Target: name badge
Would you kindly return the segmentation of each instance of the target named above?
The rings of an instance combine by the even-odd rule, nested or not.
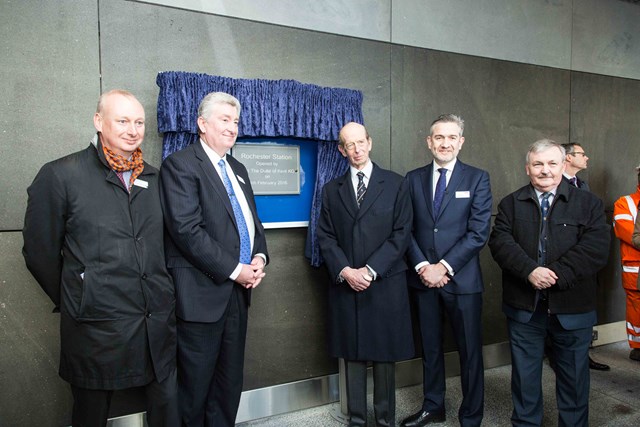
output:
[[[149,182],[139,179],[135,179],[133,185],[136,186],[138,186],[147,189],[149,184],[147,183]]]
[[[237,175],[236,176],[237,178],[242,184],[246,184],[242,177],[241,177]]]
[[[456,191],[455,196],[455,198],[470,198],[470,191]]]

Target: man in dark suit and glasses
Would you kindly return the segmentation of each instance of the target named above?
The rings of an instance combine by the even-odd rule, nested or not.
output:
[[[587,169],[589,157],[587,155],[584,148],[578,142],[564,143],[562,145],[566,152],[565,165],[565,170],[563,174],[563,178],[575,187],[590,191],[590,188],[587,182],[577,176],[577,173],[583,170]],[[609,365],[597,362],[589,356],[589,368],[594,370],[607,371],[611,369]],[[552,358],[551,354],[550,363],[555,370],[555,362]],[[548,351],[547,347],[544,351]]]
[[[367,361],[373,361],[375,419],[378,426],[395,426],[395,361],[411,358],[414,353],[408,296],[405,273],[407,266],[403,258],[410,237],[411,221],[410,201],[401,176],[377,166],[368,158],[373,144],[364,126],[356,123],[348,123],[340,131],[339,151],[349,160],[350,167],[346,174],[328,183],[324,188],[321,214],[318,229],[319,244],[331,279],[329,286],[329,349],[331,356],[345,359],[347,388],[347,399],[350,418],[349,426],[367,426],[366,379]]]
[[[454,114],[444,114],[433,121],[426,141],[434,159],[431,163],[408,173],[405,179],[409,187],[414,213],[412,240],[407,253],[412,270],[408,276],[412,298],[416,304],[422,341],[423,359],[423,401],[421,410],[403,421],[402,426],[417,427],[445,420],[445,386],[443,342],[443,312],[446,312],[452,326],[460,357],[463,400],[457,414],[461,426],[479,426],[483,418],[484,382],[482,351],[482,302],[483,282],[478,255],[489,237],[492,200],[488,173],[459,161],[457,157],[465,141],[463,135],[464,121]]]
[[[563,174],[564,178],[571,184],[576,187],[589,191],[590,189],[586,181],[580,179],[577,175],[578,172],[587,169],[587,166],[589,158],[581,145],[575,142],[562,144],[566,154],[565,161],[565,170]]]
[[[161,167],[161,197],[167,233],[165,241],[168,268],[174,279],[176,290],[178,346],[178,384],[183,426],[221,427],[234,425],[241,394],[248,307],[251,289],[259,285],[265,274],[263,270],[268,260],[264,230],[257,214],[253,193],[246,168],[226,153],[235,144],[241,107],[238,99],[226,93],[217,92],[206,95],[198,109],[198,125],[200,140],[167,158]]]

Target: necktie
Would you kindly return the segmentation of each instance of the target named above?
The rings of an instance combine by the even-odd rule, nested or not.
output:
[[[225,162],[222,158],[218,163],[222,174],[223,182],[228,194],[232,207],[236,221],[240,238],[240,257],[239,259],[240,263],[247,264],[251,263],[251,248],[250,239],[246,222],[240,205],[238,201],[227,173],[225,165]]]
[[[433,203],[434,214],[438,215],[445,193],[446,187],[446,174],[447,168],[439,168],[438,171],[440,175],[436,185],[435,193]]]
[[[358,179],[357,191],[356,198],[358,206],[359,208],[361,204],[366,191],[366,187],[363,179],[364,177],[364,173],[360,171],[360,172],[357,173]]]
[[[542,222],[541,231],[539,239],[539,251],[538,260],[540,265],[544,265],[546,261],[546,249],[547,227],[547,220],[548,212],[550,207],[549,198],[551,193],[547,192],[542,194],[542,198],[540,203],[542,218]]]
[[[570,184],[574,186],[579,188],[579,183],[578,185],[577,177],[575,176],[569,179]]]
[[[129,186],[125,181],[124,176],[122,171],[115,171],[115,172],[117,176],[123,184],[129,193]]]

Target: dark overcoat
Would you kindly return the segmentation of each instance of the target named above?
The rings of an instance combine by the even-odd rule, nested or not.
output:
[[[76,386],[91,389],[115,390],[148,384],[154,379],[163,381],[175,366],[176,344],[174,287],[166,268],[163,246],[163,221],[158,188],[158,170],[147,164],[129,194],[115,173],[107,164],[99,142],[81,151],[44,165],[28,190],[29,198],[23,231],[24,241],[23,254],[28,268],[61,313],[60,331],[61,337],[60,377]]]
[[[559,185],[548,215],[548,234],[546,246],[546,267],[554,271],[558,277],[557,283],[548,289],[547,294],[550,314],[585,313],[596,309],[596,273],[605,266],[609,255],[610,228],[606,222],[603,202],[590,192],[574,187],[564,180]],[[493,257],[502,270],[503,302],[517,309],[534,312],[536,301],[536,291],[528,281],[528,276],[538,265],[538,247],[542,220],[537,196],[533,187],[529,184],[507,196],[500,202],[489,244]]]
[[[322,209],[318,227],[318,238],[322,254],[331,277],[329,288],[329,351],[331,356],[354,360],[386,362],[407,359],[414,356],[414,351],[406,276],[407,267],[404,256],[410,238],[412,218],[411,202],[401,176],[374,165],[362,206],[358,208],[349,171],[344,175],[330,182],[324,187]],[[355,292],[347,283],[337,280],[344,267],[360,268],[369,265],[377,273],[377,277],[365,291]]]

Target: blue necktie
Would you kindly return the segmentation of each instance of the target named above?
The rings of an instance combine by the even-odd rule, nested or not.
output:
[[[240,238],[240,257],[239,262],[245,264],[250,264],[251,260],[251,245],[247,225],[240,205],[238,201],[227,173],[225,165],[225,162],[222,158],[218,163],[220,168],[224,184],[228,194],[232,207],[236,221]]]
[[[433,207],[434,213],[437,216],[444,198],[446,187],[446,174],[447,168],[439,168],[438,171],[440,174],[436,187],[435,192],[433,203]]]
[[[548,212],[550,207],[549,198],[552,194],[549,192],[544,192],[542,196],[540,204],[541,209],[542,219],[541,233],[539,239],[539,252],[538,261],[540,265],[545,265],[546,261],[546,243],[548,224],[547,220]]]

